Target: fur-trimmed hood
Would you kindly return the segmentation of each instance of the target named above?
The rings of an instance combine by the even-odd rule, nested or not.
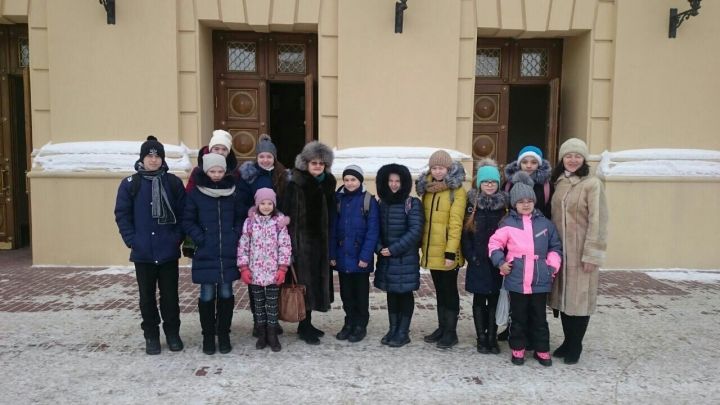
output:
[[[408,168],[405,166],[393,163],[382,166],[378,171],[376,177],[376,187],[379,198],[383,201],[389,203],[400,202],[404,202],[410,194],[412,189],[412,177]],[[400,178],[401,186],[397,193],[393,193],[388,186],[389,176],[392,174],[397,174]]]
[[[530,176],[533,181],[537,184],[543,184],[550,179],[551,173],[551,168],[550,164],[548,160],[543,159],[537,170]],[[521,170],[519,162],[516,160],[506,165],[504,171],[505,176],[506,180],[512,182],[512,178],[514,174]]]
[[[302,171],[307,171],[309,162],[314,159],[319,159],[325,163],[325,172],[332,176],[331,169],[334,158],[334,153],[328,146],[317,141],[313,141],[305,145],[302,151],[296,156],[295,163],[295,168]]]
[[[490,195],[483,194],[480,190],[473,188],[468,193],[468,202],[467,207],[470,208],[475,207],[476,198],[477,200],[477,208],[483,210],[497,210],[503,208],[508,208],[509,204],[509,197],[507,193],[500,190],[494,194]]]
[[[270,172],[260,167],[257,162],[249,161],[242,164],[239,169],[240,176],[243,180],[249,184],[253,184],[262,172],[268,173]],[[279,171],[284,173],[287,169],[278,161],[275,161],[273,169],[275,171]]]
[[[461,163],[455,161],[450,168],[444,180],[450,190],[461,188],[464,180],[465,180],[465,170]],[[431,180],[430,169],[428,169],[420,174],[420,175],[416,181],[416,191],[418,195],[422,197],[425,194],[428,182]]]

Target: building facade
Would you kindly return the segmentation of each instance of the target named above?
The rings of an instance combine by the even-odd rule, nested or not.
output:
[[[714,120],[720,103],[720,25],[720,5],[704,0],[698,15],[682,23],[675,38],[668,38],[669,9],[689,9],[685,0],[409,0],[402,16],[402,33],[395,33],[396,9],[394,0],[118,0],[115,4],[115,24],[108,24],[106,8],[94,1],[1,0],[0,12],[3,79],[0,111],[4,118],[2,146],[4,204],[0,241],[6,249],[31,244],[35,265],[106,265],[127,263],[127,253],[117,233],[112,213],[117,185],[127,172],[108,170],[74,170],[40,165],[31,154],[42,155],[44,146],[78,142],[140,141],[152,133],[164,143],[195,150],[206,144],[214,128],[226,128],[234,135],[233,148],[238,157],[251,157],[257,135],[269,132],[278,146],[281,160],[288,163],[307,140],[318,139],[342,151],[365,147],[426,147],[452,149],[468,156],[464,163],[470,171],[474,161],[489,155],[502,163],[511,162],[521,146],[531,143],[541,146],[554,165],[559,144],[570,136],[586,140],[597,167],[605,150],[615,157],[611,165],[652,164],[674,166],[677,160],[698,161],[710,168],[705,172],[671,172],[659,175],[651,170],[604,176],[610,211],[608,268],[718,268],[720,253],[714,243],[720,220],[711,210],[720,206],[720,177],[712,170],[719,163],[720,137]],[[644,153],[622,155],[623,151],[650,149]],[[652,158],[662,148],[665,158]]]

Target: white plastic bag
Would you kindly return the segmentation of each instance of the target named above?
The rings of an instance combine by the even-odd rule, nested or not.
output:
[[[506,325],[508,322],[509,314],[510,310],[509,295],[508,291],[503,286],[499,292],[499,296],[497,305],[496,310],[496,324],[499,326]]]

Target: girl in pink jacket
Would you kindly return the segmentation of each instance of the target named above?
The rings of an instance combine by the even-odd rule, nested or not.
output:
[[[255,310],[256,328],[259,332],[256,344],[256,349],[264,349],[268,344],[274,352],[280,351],[281,347],[277,334],[279,285],[284,283],[285,275],[290,264],[291,252],[291,241],[287,230],[288,218],[277,210],[275,192],[269,188],[262,188],[257,191],[254,198],[255,206],[250,209],[244,224],[237,252],[238,257],[237,262],[238,266],[241,270],[241,280],[249,286]]]

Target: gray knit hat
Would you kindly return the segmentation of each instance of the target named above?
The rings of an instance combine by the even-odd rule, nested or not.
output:
[[[271,153],[276,160],[277,158],[277,150],[274,144],[273,144],[270,136],[266,134],[260,134],[256,148],[256,155],[265,152]]]
[[[203,159],[202,168],[206,174],[211,168],[216,167],[220,167],[226,170],[227,169],[226,158],[219,154],[210,153],[203,155]]]
[[[362,183],[364,182],[364,173],[361,167],[356,165],[348,165],[344,170],[342,174],[342,178],[343,178],[347,175],[349,175],[353,176],[359,180],[361,184]]]
[[[512,180],[513,185],[510,191],[510,196],[511,204],[514,208],[518,201],[522,199],[529,199],[536,203],[537,201],[536,195],[533,188],[534,182],[528,174],[522,171],[518,171],[513,175]]]
[[[589,153],[587,144],[583,141],[577,138],[570,138],[562,144],[559,151],[559,156],[561,160],[566,154],[573,153],[577,153],[583,156],[584,160],[587,161],[588,159]]]

